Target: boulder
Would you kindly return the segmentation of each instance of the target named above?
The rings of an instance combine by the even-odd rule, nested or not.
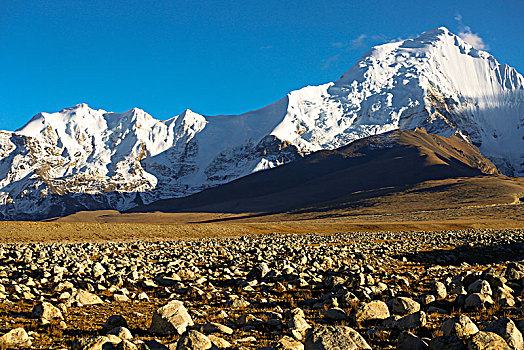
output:
[[[219,348],[222,349],[230,348],[233,345],[226,340],[220,337],[211,334],[207,336],[209,337],[208,338],[213,344],[214,345]]]
[[[371,349],[371,348],[360,334],[351,328],[343,326],[330,326],[318,325],[311,329],[308,333],[304,344],[305,350],[330,350],[334,349],[341,350]]]
[[[424,341],[420,338],[410,332],[404,332],[400,334],[398,339],[396,349],[399,350],[421,350],[428,349],[429,345]]]
[[[412,299],[405,297],[398,297],[391,300],[389,304],[392,313],[401,315],[405,315],[417,312],[420,310],[420,304]]]
[[[20,348],[31,347],[32,343],[26,331],[22,328],[16,328],[1,336],[0,337],[0,348]]]
[[[511,350],[506,341],[500,336],[497,333],[480,331],[472,336],[468,341],[468,350]]]
[[[300,342],[288,336],[284,336],[284,337],[274,344],[273,347],[274,350],[304,350],[304,345]]]
[[[109,317],[108,317],[103,326],[102,330],[104,331],[108,331],[113,329],[117,327],[127,327],[128,325],[126,319],[121,315],[113,315]]]
[[[427,322],[426,314],[422,311],[418,311],[418,312],[407,315],[399,319],[395,323],[395,328],[401,330],[410,330],[419,328],[425,326]]]
[[[103,302],[99,297],[85,290],[78,290],[74,298],[77,302],[83,305],[91,305],[102,304]]]
[[[182,302],[177,300],[174,300],[161,307],[154,312],[149,330],[149,332],[164,335],[172,335],[176,333],[180,335],[183,334],[188,326],[193,326],[194,324]]]
[[[447,290],[445,286],[442,282],[437,281],[433,283],[431,287],[431,294],[435,295],[437,299],[445,299],[447,296]]]
[[[227,334],[229,335],[233,333],[233,329],[224,325],[218,323],[210,322],[209,323],[203,324],[200,328],[202,332],[206,334],[215,333],[220,333]]]
[[[128,328],[124,327],[115,327],[108,332],[107,335],[114,335],[123,340],[131,340],[133,337],[131,332]]]
[[[429,342],[429,350],[466,350],[466,346],[462,340],[455,336],[441,336],[433,339]]]
[[[77,339],[73,341],[71,349],[74,350],[107,350],[114,349],[113,344],[108,337],[102,336],[95,336],[93,337]]]
[[[479,331],[478,327],[475,324],[469,317],[464,315],[460,315],[446,320],[443,324],[441,328],[444,336],[456,336],[461,339],[465,339],[475,334]]]
[[[209,338],[203,334],[195,330],[190,330],[182,336],[177,342],[176,350],[205,350],[212,349],[213,345]]]
[[[384,302],[380,301],[373,301],[364,304],[358,308],[354,316],[356,322],[363,322],[377,320],[383,320],[389,317],[390,313],[388,307]]]
[[[37,318],[39,318],[47,320],[59,319],[63,319],[63,317],[62,313],[59,308],[55,307],[51,303],[47,302],[44,301],[34,306],[32,312],[32,317]]]
[[[474,293],[470,295],[465,299],[465,303],[464,305],[466,309],[484,309],[491,306],[494,303],[492,299],[489,295],[485,294],[478,293]]]
[[[503,338],[512,349],[519,350],[524,350],[524,346],[523,335],[512,320],[508,318],[502,318],[492,322],[485,327],[483,331],[496,333]]]
[[[492,293],[491,286],[490,285],[486,280],[479,279],[469,285],[468,290],[468,294],[478,293],[488,295],[490,295],[491,297]]]

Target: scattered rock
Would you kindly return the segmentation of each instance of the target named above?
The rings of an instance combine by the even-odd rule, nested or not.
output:
[[[165,305],[154,312],[149,332],[165,335],[171,335],[177,333],[181,335],[186,331],[187,326],[193,326],[194,324],[186,309],[181,301],[175,300]]]

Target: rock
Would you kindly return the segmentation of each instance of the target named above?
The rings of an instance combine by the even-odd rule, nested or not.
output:
[[[370,301],[372,302],[366,303],[358,308],[354,316],[356,322],[363,322],[375,320],[382,320],[388,318],[390,315],[389,310],[387,306],[384,302],[380,301]]]
[[[468,341],[468,350],[509,350],[511,349],[503,338],[496,333],[490,332],[479,331],[479,332],[472,336]]]
[[[127,327],[128,325],[126,319],[121,315],[113,315],[109,317],[108,318],[105,322],[102,329],[104,331],[108,331],[118,327]]]
[[[441,282],[437,281],[433,283],[431,287],[432,294],[436,296],[437,299],[445,299],[447,296],[447,291],[445,285]]]
[[[490,285],[486,280],[479,279],[469,285],[468,290],[468,294],[478,293],[486,295],[492,295],[492,291]]]
[[[300,342],[299,342],[288,336],[284,336],[284,337],[274,344],[273,349],[278,350],[304,350],[304,345]]]
[[[115,302],[126,302],[130,300],[129,297],[124,294],[121,294],[117,293],[113,295],[113,298]]]
[[[117,350],[138,350],[138,347],[134,344],[128,340],[123,339],[120,343],[117,344],[116,349]]]
[[[208,339],[212,342],[212,344],[221,349],[228,348],[232,347],[231,346],[231,343],[226,340],[222,338],[211,334],[212,335],[208,335]]]
[[[324,317],[326,320],[333,321],[343,321],[348,319],[348,317],[344,310],[343,310],[339,308],[330,308],[332,309],[325,310],[324,313]]]
[[[428,305],[432,303],[436,300],[435,296],[431,294],[427,294],[421,297],[421,303],[425,305]]]
[[[102,304],[103,302],[99,297],[85,290],[78,290],[74,299],[78,302],[83,305],[91,305]]]
[[[396,348],[398,350],[421,350],[428,349],[429,345],[424,341],[420,338],[410,332],[402,332],[399,337]]]
[[[420,304],[410,298],[404,297],[398,297],[391,300],[389,304],[391,312],[395,314],[404,315],[410,314],[416,312],[420,311]]]
[[[117,344],[116,350],[138,350],[138,347],[134,344],[128,340],[123,339],[120,343]]]
[[[343,293],[337,298],[339,303],[343,306],[348,307],[355,303],[358,303],[359,300],[357,296],[351,292],[350,291],[346,291]]]
[[[106,334],[110,335],[114,335],[123,340],[130,340],[133,338],[132,334],[128,328],[124,327],[116,327],[112,329]]]
[[[519,350],[524,350],[524,345],[523,336],[521,332],[517,328],[515,324],[511,319],[507,318],[502,318],[492,322],[485,327],[483,331],[495,333],[504,338],[507,343],[512,349]]]
[[[441,328],[444,336],[456,336],[461,339],[465,339],[475,334],[479,331],[478,327],[475,324],[469,317],[464,315],[460,315],[446,320],[443,324]]]
[[[22,348],[31,347],[32,343],[26,331],[22,328],[15,328],[0,337],[0,348],[5,345],[5,348]]]
[[[503,298],[513,299],[513,296],[514,290],[508,286],[504,284],[500,286],[496,287],[494,291],[493,296],[496,300],[505,299]]]
[[[419,328],[425,326],[427,321],[426,314],[422,311],[418,311],[418,312],[407,315],[397,320],[394,327],[402,331],[403,330],[411,330]]]
[[[154,312],[149,330],[149,332],[165,335],[171,335],[177,333],[180,335],[186,331],[187,326],[193,326],[194,324],[190,316],[181,301],[173,300]]]
[[[231,302],[231,307],[236,308],[245,308],[249,306],[250,304],[249,302],[243,299],[236,299]]]
[[[269,272],[270,271],[268,266],[267,263],[263,262],[254,266],[249,273],[247,277],[252,278],[263,279]]]
[[[167,347],[155,340],[148,340],[141,344],[141,350],[169,350],[176,349],[176,347],[172,347],[170,346],[169,348]],[[176,346],[176,342],[175,345]]]
[[[441,336],[433,339],[429,342],[429,350],[466,350],[466,346],[462,340],[455,336]]]
[[[205,350],[212,349],[213,345],[209,338],[203,334],[194,330],[190,330],[182,336],[177,342],[176,350]]]
[[[47,320],[59,319],[63,319],[63,317],[62,313],[59,308],[55,307],[51,303],[47,302],[44,301],[34,306],[32,312],[32,317],[37,318],[41,318]]]
[[[494,303],[492,299],[489,295],[477,293],[475,293],[470,295],[466,298],[464,307],[467,309],[484,309],[491,306]]]
[[[76,339],[74,340],[72,346],[72,350],[109,350],[114,348],[111,342],[108,337],[102,336],[93,336],[95,337]]]
[[[288,323],[288,328],[292,331],[296,331],[297,335],[302,334],[311,327],[305,319],[305,318],[304,314],[302,310],[298,308],[297,308],[290,311],[290,319]],[[298,338],[300,341],[302,338],[300,335]]]
[[[366,349],[371,349],[371,348],[360,334],[351,328],[343,326],[329,326],[317,325],[308,332],[304,345],[305,350],[330,350],[334,349],[341,350]]]
[[[101,277],[106,271],[106,270],[99,261],[93,266],[92,270],[93,276],[95,279]]]
[[[142,292],[138,294],[137,299],[141,301],[145,300],[149,300],[149,298],[147,294],[148,293]]]
[[[263,324],[264,322],[263,320],[251,314],[244,314],[246,315],[241,315],[236,321],[235,323],[239,326],[243,327],[246,326],[259,326]]]
[[[227,334],[229,335],[233,333],[233,329],[224,325],[217,323],[210,322],[205,324],[201,326],[201,331],[206,334],[213,333],[220,333]]]

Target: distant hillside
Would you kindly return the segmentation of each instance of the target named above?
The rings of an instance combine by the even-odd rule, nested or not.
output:
[[[489,160],[482,156],[476,147],[457,136],[445,137],[429,134],[422,129],[411,131],[394,131],[358,140],[344,147],[330,151],[319,151],[289,164],[243,177],[230,183],[206,190],[188,197],[163,200],[133,209],[127,212],[227,212],[231,213],[252,212],[279,212],[314,206],[339,206],[349,201],[349,196],[359,193],[361,199],[369,191],[369,197],[374,196],[373,191],[382,190],[390,191],[430,180],[488,175],[500,175],[499,171]]]

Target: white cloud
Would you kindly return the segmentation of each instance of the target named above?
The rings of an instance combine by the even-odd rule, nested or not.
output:
[[[458,36],[467,43],[471,45],[477,49],[488,49],[488,45],[484,41],[482,37],[476,33],[473,33],[469,26],[463,24],[462,19],[462,15],[459,13],[457,13],[454,18],[459,24],[459,29]]]
[[[459,37],[477,49],[487,49],[487,45],[484,42],[483,38],[478,35],[479,34],[473,33],[471,32],[470,28],[466,26],[464,31],[458,33]]]
[[[366,46],[364,41],[367,37],[367,35],[365,34],[361,34],[356,38],[350,41],[351,45],[350,44],[350,49],[356,49],[361,48]]]
[[[324,63],[322,67],[320,68],[323,70],[330,68],[331,66],[339,60],[340,56],[340,54],[337,54],[337,55],[330,57],[324,60]]]
[[[355,50],[366,47],[367,45],[364,41],[369,37],[365,34],[360,34],[359,36],[346,42],[332,42],[331,45],[336,48],[338,49]]]
[[[342,48],[346,45],[344,43],[340,42],[332,42],[331,45],[336,48]]]

